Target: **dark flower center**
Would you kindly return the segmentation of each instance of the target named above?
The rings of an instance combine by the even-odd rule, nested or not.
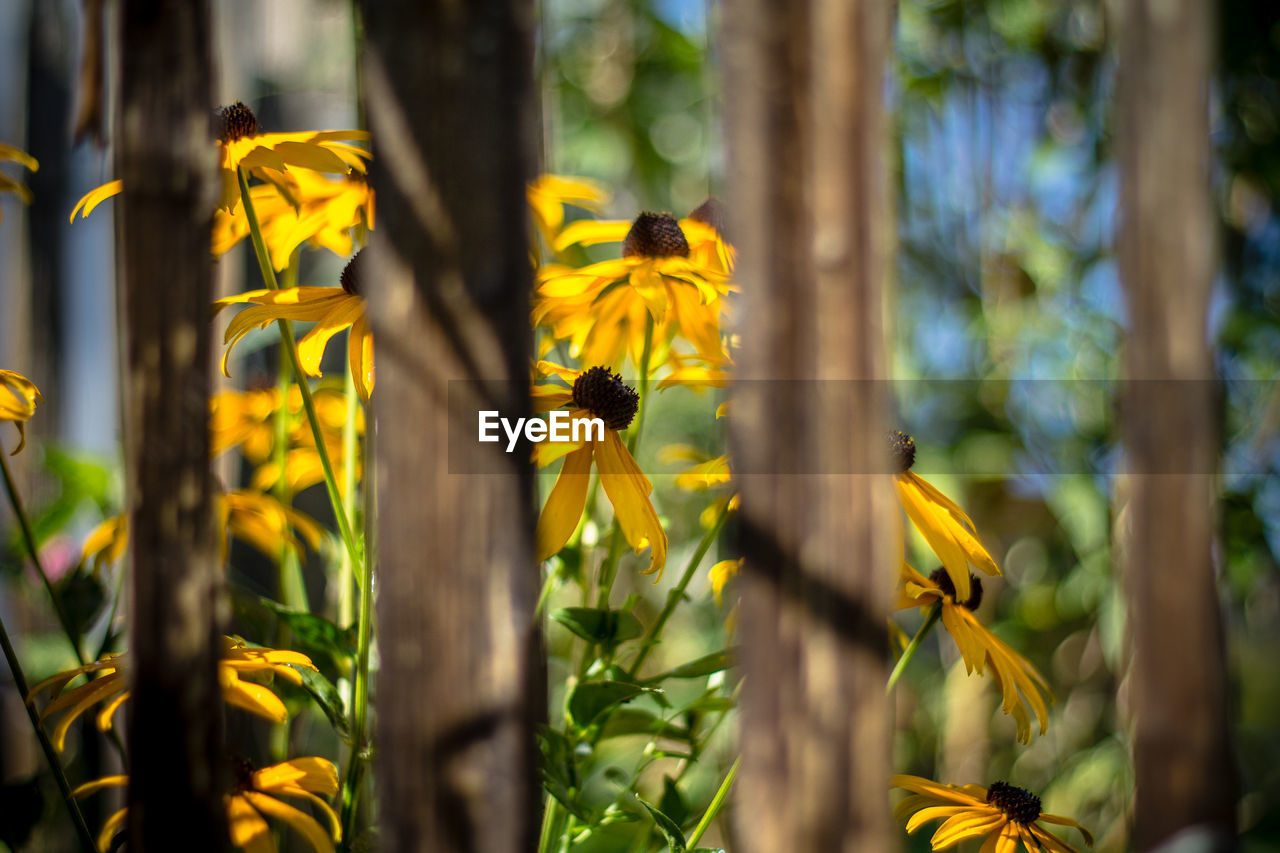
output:
[[[1040,798],[1023,789],[998,780],[989,787],[986,802],[1003,812],[1010,820],[1026,825],[1035,821],[1041,815],[1041,803]]]
[[[242,102],[238,101],[233,104],[219,110],[218,115],[221,125],[219,138],[224,144],[233,142],[242,138],[259,134],[259,127],[256,117],[251,109]]]
[[[895,430],[889,434],[891,459],[895,466],[897,473],[905,473],[913,466],[916,455],[916,447],[913,437],[899,430]]]
[[[361,295],[361,272],[362,268],[361,259],[364,250],[360,249],[348,262],[340,274],[340,284],[346,293],[357,296]]]
[[[971,573],[970,578],[970,597],[964,601],[958,601],[954,584],[944,567],[939,567],[932,572],[929,577],[941,590],[945,594],[958,604],[974,612],[980,606],[983,595],[983,587],[980,579]]]
[[[635,220],[624,240],[622,253],[625,258],[634,256],[655,258],[676,256],[687,257],[690,251],[687,240],[676,219],[669,213],[642,212]]]
[[[630,425],[638,410],[639,396],[637,392],[622,382],[620,375],[611,373],[605,366],[595,366],[581,373],[574,383],[572,392],[574,405],[603,420],[610,430],[624,430]]]
[[[705,201],[691,212],[688,218],[705,224],[713,228],[721,237],[726,239],[726,213],[723,203],[715,197],[708,197]]]

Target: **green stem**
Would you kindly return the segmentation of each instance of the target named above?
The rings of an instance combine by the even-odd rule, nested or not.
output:
[[[74,652],[75,659],[82,667],[86,662],[81,651],[79,641],[59,596],[49,579],[40,558],[38,546],[26,512],[10,470],[4,450],[0,446],[0,465],[8,498],[19,524],[26,547],[44,586],[61,627]]]
[[[0,620],[0,643],[15,684],[41,747],[53,774],[82,846],[86,853],[95,853],[96,845],[72,792],[71,788],[55,751],[32,704],[28,701],[29,689],[27,681],[2,620]]]
[[[652,648],[656,645],[667,622],[682,599],[688,586],[706,554],[717,539],[725,524],[730,512],[731,499],[726,497],[725,503],[712,526],[704,536],[695,552],[691,557],[678,584],[669,591],[665,605],[656,620],[642,640],[637,656],[628,673],[632,678],[636,676]]]
[[[366,558],[364,562],[354,564],[362,570],[357,636],[357,664],[352,693],[351,751],[342,798],[342,822],[344,843],[348,845],[353,838],[361,785],[367,758],[368,705],[370,678],[370,653],[373,624],[373,566],[376,562],[377,549],[376,531],[369,522],[376,517],[376,488],[374,466],[366,465],[364,489]],[[375,431],[366,427],[364,458],[368,460],[374,458],[372,445]]]
[[[635,425],[628,438],[627,445],[628,450],[634,455],[643,427],[648,406],[649,377],[654,327],[653,317],[646,312],[646,321],[645,336],[639,368],[638,389],[640,405]]]
[[[356,427],[360,404],[355,388],[354,378],[349,369],[344,374],[344,389],[346,410],[342,436],[344,465],[343,470],[343,483],[344,509],[349,517],[354,517],[355,513],[358,432]],[[349,556],[344,552],[340,563],[337,581],[338,594],[337,605],[337,623],[342,626],[350,625],[354,615],[353,588],[354,566]]]
[[[912,659],[925,638],[940,618],[941,614],[942,602],[938,600],[930,609],[923,623],[899,658],[889,677],[886,687],[886,695],[892,691],[909,661]]]
[[[278,321],[282,342],[295,376],[299,378],[298,385],[321,465],[326,487],[344,545],[353,565],[361,565],[360,553],[344,509],[309,385],[300,364],[291,321],[281,317]],[[264,282],[271,291],[279,289],[249,192],[248,184],[243,170],[237,169],[242,202],[250,230],[250,234]]]
[[[686,840],[688,848],[693,848],[708,828],[723,805],[734,782],[741,763],[741,755],[732,764],[699,822]]]
[[[547,794],[543,818],[541,834],[537,853],[554,853],[560,847],[559,843],[564,834],[567,812],[564,811],[559,802],[554,796]]]

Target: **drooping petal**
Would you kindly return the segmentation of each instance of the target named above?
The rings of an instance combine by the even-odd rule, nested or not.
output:
[[[538,519],[536,533],[537,560],[541,562],[558,552],[567,542],[580,521],[585,506],[593,451],[591,445],[585,445],[565,456],[561,470]]]
[[[298,357],[304,372],[309,375],[317,377],[321,375],[319,367],[325,348],[333,335],[353,325],[355,321],[363,317],[363,301],[358,296],[348,296],[344,299],[336,302],[326,314],[317,320],[316,324],[298,343]]]
[[[354,322],[349,333],[348,349],[349,367],[351,371],[356,392],[365,403],[369,403],[375,380],[373,336],[369,329],[367,319],[362,311],[360,317]]]
[[[649,497],[652,487],[614,430],[605,430],[605,441],[595,443],[600,482],[614,508],[615,515],[629,544],[638,552],[647,544],[651,550],[651,566],[641,574],[658,572],[657,582],[665,565],[668,543],[666,534]]]
[[[1094,838],[1089,830],[1078,822],[1071,818],[1054,814],[1045,814],[1043,812],[1037,820],[1047,823],[1074,828],[1078,830],[1084,838],[1087,845],[1091,847],[1094,846]]]
[[[230,842],[248,853],[276,853],[277,848],[272,837],[270,827],[262,816],[242,794],[237,794],[226,798]]]
[[[258,770],[252,776],[252,785],[255,789],[269,793],[287,787],[299,788],[314,794],[319,794],[329,797],[336,795],[339,783],[337,769],[332,762],[320,757],[309,756],[296,758]]]
[[[333,853],[334,849],[333,839],[315,819],[293,807],[265,794],[250,790],[245,790],[242,795],[261,814],[283,820],[303,836],[317,853]]]
[[[107,183],[92,190],[80,199],[73,208],[68,221],[73,222],[77,213],[81,213],[82,217],[86,217],[103,201],[121,192],[124,184],[119,179]]]
[[[909,471],[894,477],[901,504],[908,516],[941,561],[956,590],[956,597],[962,601],[968,600],[971,594],[969,575],[965,553],[950,534],[950,517],[945,510],[928,500],[919,486],[919,479]]]
[[[242,680],[231,667],[219,666],[218,671],[222,697],[229,704],[243,709],[277,723],[287,722],[287,711],[282,701],[270,690],[264,686]]]

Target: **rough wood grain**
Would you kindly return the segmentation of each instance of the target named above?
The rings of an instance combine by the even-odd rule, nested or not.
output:
[[[129,795],[131,851],[222,850],[225,836],[223,795],[229,786],[221,734],[222,704],[216,678],[218,558],[211,501],[208,424],[212,266],[209,261],[210,226],[215,202],[215,150],[211,137],[209,10],[206,0],[125,0],[119,6],[120,60],[117,171],[125,186],[120,205],[122,311],[125,341],[125,415],[132,581],[130,650],[134,678],[129,723],[132,763]]]
[[[1207,334],[1207,306],[1214,269],[1215,242],[1210,189],[1209,90],[1211,67],[1211,6],[1191,0],[1136,0],[1126,4],[1121,37],[1118,117],[1122,187],[1119,253],[1130,318],[1123,430],[1130,463],[1128,525],[1119,531],[1129,604],[1133,657],[1130,684],[1136,790],[1132,844],[1136,850],[1153,850],[1179,833],[1204,833],[1205,849],[1226,848],[1233,832],[1235,791],[1227,726],[1226,672],[1213,562],[1217,437],[1217,406]]]
[[[883,371],[882,291],[886,275],[892,214],[887,197],[883,72],[890,35],[890,3],[815,0],[788,4],[740,0],[726,4],[726,100],[729,116],[731,230],[742,256],[738,271],[744,305],[732,440],[741,489],[744,566],[742,612],[742,744],[744,760],[734,819],[745,851],[809,850],[844,851],[888,850],[893,846],[886,791],[891,734],[885,697],[888,596],[896,566],[884,539],[893,486],[884,474]]]
[[[382,845],[394,851],[522,851],[535,848],[537,797],[532,723],[542,703],[532,643],[538,572],[533,553],[532,473],[527,457],[470,441],[450,452],[451,430],[475,436],[475,404],[468,419],[452,420],[448,400],[485,398],[508,418],[530,412],[527,387],[531,344],[528,310],[531,281],[524,190],[532,160],[530,4],[503,0],[462,3],[392,1],[367,4],[365,77],[375,156],[373,178],[379,206],[369,303],[376,339],[379,378],[375,396],[380,549],[378,611],[380,661],[376,744]]]

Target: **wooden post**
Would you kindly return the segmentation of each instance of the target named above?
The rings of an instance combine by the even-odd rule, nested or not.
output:
[[[532,470],[527,456],[476,442],[476,408],[499,409],[508,418],[528,415],[531,338],[528,310],[531,283],[525,191],[532,159],[531,4],[518,0],[474,0],[464,3],[383,0],[365,5],[367,109],[374,140],[373,184],[378,196],[378,226],[370,252],[369,302],[379,362],[376,393],[379,571],[377,610],[380,659],[376,739],[381,833],[385,850],[521,852],[536,847],[537,791],[533,727],[543,696],[531,651],[538,572],[533,553]],[[469,418],[451,419],[449,399],[475,401]]]
[[[736,0],[726,5],[726,101],[729,111],[731,234],[742,255],[738,273],[744,299],[732,445],[741,487],[744,572],[742,612],[742,745],[744,759],[736,817],[743,850],[883,851],[893,848],[887,792],[891,735],[886,697],[888,600],[897,567],[885,534],[894,490],[887,471],[887,426],[882,420],[884,371],[882,297],[893,217],[887,194],[883,72],[891,36],[891,4],[881,1],[810,0],[789,4]]]
[[[1130,680],[1136,791],[1132,848],[1150,851],[1181,832],[1201,834],[1202,849],[1227,848],[1234,833],[1235,787],[1227,722],[1225,661],[1212,554],[1216,509],[1217,402],[1206,332],[1208,301],[1215,262],[1215,229],[1210,192],[1209,92],[1211,68],[1211,5],[1190,0],[1133,0],[1125,5],[1120,52],[1119,135],[1123,181],[1119,252],[1130,320],[1123,429],[1131,472],[1125,565],[1133,656]]]
[[[216,677],[219,643],[215,603],[220,580],[211,491],[208,415],[212,266],[209,260],[210,227],[215,203],[215,150],[211,135],[210,26],[208,0],[125,0],[119,6],[121,63],[116,172],[125,185],[120,208],[122,245],[122,310],[126,351],[124,385],[132,565],[131,658],[133,689],[129,719],[131,755],[129,802],[130,849],[140,851],[221,851],[225,843],[224,756],[221,733],[222,704]]]

